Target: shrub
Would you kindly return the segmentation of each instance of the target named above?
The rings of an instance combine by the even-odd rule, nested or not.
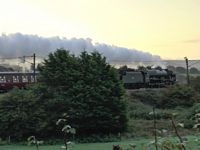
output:
[[[6,137],[11,136],[11,138],[16,138],[19,140],[23,138],[25,138],[33,134],[40,134],[41,130],[42,132],[45,127],[45,123],[47,122],[44,121],[47,116],[46,116],[44,108],[43,103],[31,90],[20,90],[16,89],[0,97],[0,130],[1,136]]]
[[[164,93],[160,103],[160,107],[165,108],[174,108],[178,106],[187,107],[189,107],[193,105],[194,103],[199,101],[200,99],[200,98],[197,92],[191,87],[190,87],[183,85],[176,85],[167,89]]]
[[[196,77],[191,78],[190,83],[191,81],[191,86],[197,91],[200,93],[200,76]]]
[[[160,100],[162,99],[163,95],[163,90],[161,89],[157,89],[159,90],[148,90],[142,91],[132,92],[131,95],[133,98],[133,99],[138,100],[145,104],[147,104],[153,106],[159,106]]]

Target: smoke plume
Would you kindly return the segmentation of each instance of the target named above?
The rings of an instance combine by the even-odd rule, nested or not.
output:
[[[37,36],[39,35],[26,35],[19,33],[14,33],[16,34],[11,34],[7,35],[3,34],[0,37],[0,56],[1,58],[8,57],[15,57],[27,55],[31,55],[35,52],[37,56],[41,56],[46,57],[49,53],[54,51],[58,48],[64,48],[68,50],[72,53],[76,55],[80,54],[80,52],[84,50],[89,52],[96,51],[100,52],[100,53],[106,57],[109,62],[123,62],[144,61],[156,61],[160,60],[160,57],[144,52],[135,49],[131,49],[120,47],[99,43],[97,43],[93,44],[92,40],[88,38],[86,39],[81,38],[79,39],[75,38],[67,39],[68,38],[52,37],[48,38]]]

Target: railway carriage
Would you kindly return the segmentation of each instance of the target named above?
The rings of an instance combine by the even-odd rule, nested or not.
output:
[[[36,77],[33,73],[29,73],[15,72],[0,72],[0,91],[3,92],[10,90],[15,87],[22,89],[20,88],[26,88],[26,86],[35,82],[37,78]]]

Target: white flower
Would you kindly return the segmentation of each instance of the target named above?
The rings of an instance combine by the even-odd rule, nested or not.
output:
[[[184,128],[184,124],[182,123],[178,123],[177,126],[180,127]]]
[[[68,120],[64,119],[59,119],[56,123],[56,125],[58,125],[62,122],[66,122]]]

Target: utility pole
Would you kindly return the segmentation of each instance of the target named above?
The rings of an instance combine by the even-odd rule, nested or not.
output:
[[[34,80],[34,84],[36,81],[36,56],[34,52],[33,57],[33,72]]]
[[[154,130],[155,142],[155,146],[156,150],[158,150],[158,148],[157,141],[158,143],[157,138],[157,127],[156,116],[155,107],[153,107],[153,114],[154,126]]]
[[[190,84],[189,72],[189,68],[188,59],[189,58],[185,57],[184,58],[186,62],[186,67],[187,79],[187,83],[189,87]]]
[[[33,68],[30,70],[33,70],[33,81],[35,84],[36,80],[36,55],[34,52],[34,54],[30,56],[26,56],[20,57],[22,59],[22,63],[25,63],[26,62],[31,64],[31,68]],[[27,57],[32,58],[33,58],[33,62],[26,61],[26,59]]]

